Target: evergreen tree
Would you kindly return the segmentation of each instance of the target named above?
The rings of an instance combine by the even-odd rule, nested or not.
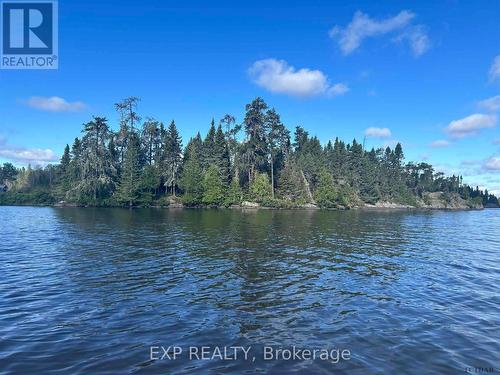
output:
[[[177,181],[181,171],[182,161],[182,140],[177,129],[174,121],[172,121],[165,134],[164,147],[164,159],[165,187],[170,190],[172,195],[176,196]]]
[[[136,112],[138,104],[141,98],[135,97],[127,97],[120,102],[115,104],[116,110],[120,113],[121,119],[121,123],[126,127],[129,132],[135,132],[135,125],[138,124],[141,118]]]
[[[216,163],[216,148],[215,144],[216,132],[214,119],[212,119],[210,127],[208,132],[203,143],[203,169],[207,171],[208,167]]]
[[[203,203],[209,205],[221,205],[224,201],[224,193],[227,186],[225,186],[221,178],[219,169],[216,166],[212,165],[207,170],[204,175],[203,180]]]
[[[150,205],[152,202],[156,195],[157,189],[159,182],[159,176],[155,167],[155,166],[147,164],[144,168],[141,175],[140,180],[139,186],[138,186],[140,202],[146,205]]]
[[[230,162],[231,167],[234,171],[235,176],[240,175],[237,171],[237,156],[238,146],[237,135],[241,129],[241,125],[237,125],[235,117],[231,115],[227,114],[220,120],[220,125],[223,127],[227,145],[228,146]]]
[[[193,158],[191,158],[185,163],[180,181],[180,186],[184,192],[183,199],[184,204],[190,206],[194,206],[202,203],[204,190],[204,186],[203,175],[199,162]]]
[[[265,119],[265,125],[267,132],[266,137],[267,143],[266,148],[269,153],[269,160],[271,175],[271,184],[272,196],[274,199],[275,183],[275,169],[276,159],[279,153],[286,154],[288,153],[289,137],[289,132],[282,123],[279,115],[274,108],[267,111]]]
[[[278,185],[278,190],[281,197],[288,202],[292,202],[305,203],[307,200],[306,186],[305,188],[302,177],[300,172],[293,159],[288,159],[285,164],[285,167],[281,171],[279,176]]]
[[[160,135],[160,126],[159,122],[149,117],[144,123],[141,135],[141,140],[143,147],[145,151],[146,163],[151,166],[155,160],[155,153],[159,151]]]
[[[246,149],[249,168],[248,175],[249,182],[252,182],[258,168],[266,163],[267,148],[265,126],[265,112],[268,107],[262,98],[258,97],[250,103],[246,105],[246,112],[244,120],[245,131],[247,135],[247,147]]]
[[[129,140],[125,156],[122,174],[118,188],[116,193],[116,197],[118,201],[131,207],[138,201],[141,178],[141,164],[140,141],[139,137],[135,132],[131,132],[129,136]]]
[[[1,166],[0,169],[0,183],[11,182],[15,180],[18,174],[18,170],[10,163],[4,163],[2,168]]]
[[[73,149],[76,169],[79,175],[78,183],[74,187],[72,192],[80,202],[97,204],[109,196],[112,192],[112,187],[111,182],[107,173],[110,161],[108,153],[107,144],[111,135],[106,119],[102,117],[95,117],[89,122],[84,125],[82,140],[76,140]]]
[[[257,202],[265,202],[272,199],[272,191],[268,176],[266,173],[258,173],[255,177],[250,186],[250,195],[253,200]]]
[[[203,195],[203,180],[202,161],[204,153],[203,142],[199,133],[195,137],[190,139],[186,147],[184,154],[182,173],[179,185],[183,191],[183,203],[189,206],[194,206],[202,203]]]
[[[120,155],[115,143],[114,138],[115,140],[116,135],[112,136],[108,144],[108,151],[109,163],[107,163],[107,167],[108,167],[106,172],[111,181],[112,186],[113,190],[114,190],[118,182],[120,170],[121,170],[120,159]]]
[[[241,127],[231,115],[224,116],[217,128],[213,119],[205,140],[198,134],[189,141],[183,154],[182,141],[174,121],[166,130],[161,122],[147,117],[139,134],[137,128],[140,118],[137,113],[138,98],[130,97],[116,105],[120,118],[120,129],[115,133],[111,131],[105,117],[94,117],[85,124],[81,138],[75,138],[71,149],[67,144],[58,166],[17,168],[6,162],[0,169],[0,204],[19,194],[28,196],[37,203],[52,203],[62,198],[70,202],[92,205],[110,204],[110,197],[127,206],[153,204],[154,199],[162,199],[165,194],[176,195],[180,187],[185,205],[228,205],[241,203],[243,197],[274,206],[275,189],[277,199],[289,206],[312,202],[324,207],[346,207],[382,201],[415,205],[429,200],[429,193],[438,192],[450,202],[458,195],[467,201],[469,205],[498,206],[498,199],[488,191],[466,185],[461,176],[445,176],[426,163],[405,163],[403,147],[398,143],[393,150],[389,147],[366,151],[363,145],[354,140],[349,145],[337,138],[323,147],[318,138],[310,135],[300,126],[296,128],[294,142],[291,148],[289,132],[282,123],[276,109],[269,109],[261,98],[257,98],[247,105],[243,124],[247,138],[242,142],[238,141],[237,134]]]
[[[229,150],[221,125],[219,125],[216,132],[215,136],[214,147],[214,151],[215,165],[217,166],[222,182],[226,189],[229,185],[231,177],[230,159],[229,154]]]
[[[63,197],[65,196],[67,192],[71,189],[71,181],[72,183],[71,174],[71,166],[70,168],[71,161],[70,148],[68,144],[65,147],[64,152],[59,165],[60,183],[60,188],[59,195]]]
[[[320,174],[318,186],[315,192],[315,200],[320,207],[332,208],[337,206],[337,202],[338,196],[337,190],[334,184],[332,175],[325,169],[323,169]]]
[[[186,163],[190,160],[193,159],[197,162],[199,167],[202,168],[202,160],[204,155],[204,151],[203,142],[199,132],[195,137],[190,139],[185,149],[183,161]]]
[[[240,185],[238,180],[235,178],[233,178],[229,187],[229,188],[228,192],[224,201],[227,206],[240,204],[243,198],[243,191]]]

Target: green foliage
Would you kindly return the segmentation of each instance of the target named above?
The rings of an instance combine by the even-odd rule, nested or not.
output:
[[[28,193],[16,192],[15,191],[4,193],[0,193],[0,205],[51,205],[56,203],[56,198],[48,191],[38,190],[34,190]]]
[[[225,205],[227,205],[227,206],[240,204],[242,201],[243,195],[243,191],[239,183],[235,177],[231,182],[228,192],[224,201]]]
[[[267,200],[272,200],[272,195],[271,184],[270,184],[268,175],[264,173],[257,173],[255,177],[250,186],[250,197],[253,201],[258,202],[263,202]]]
[[[131,207],[137,203],[139,198],[140,186],[141,181],[140,148],[139,140],[137,134],[131,132],[127,147],[122,174],[116,194],[117,201],[127,206]]]
[[[173,196],[175,196],[179,174],[180,174],[182,165],[182,140],[177,129],[174,121],[172,121],[164,136],[164,147],[165,147],[162,159],[163,161],[162,169],[164,173],[165,183],[165,187],[170,190]]]
[[[326,170],[321,170],[320,174],[318,186],[315,192],[315,200],[317,204],[321,207],[330,208],[335,208],[338,204],[338,197],[337,188],[335,187],[332,175]]]
[[[258,97],[245,106],[246,112],[244,120],[244,126],[248,141],[245,148],[246,154],[244,157],[247,161],[249,179],[249,183],[254,178],[257,172],[255,172],[267,162],[267,154],[266,131],[265,126],[267,105],[262,98]]]
[[[301,174],[297,166],[294,161],[289,159],[286,163],[284,168],[280,173],[278,182],[278,186],[279,194],[282,199],[286,201],[293,202],[297,202],[300,204],[307,203],[307,197],[306,188],[303,181]]]
[[[213,119],[204,141],[199,133],[189,141],[183,153],[181,136],[173,120],[167,128],[157,120],[147,117],[139,130],[141,119],[137,112],[139,98],[129,97],[115,105],[119,115],[119,129],[112,132],[105,117],[94,117],[84,125],[81,137],[65,147],[59,164],[43,167],[28,167],[17,168],[6,162],[0,169],[0,204],[49,204],[60,200],[83,205],[101,206],[112,205],[140,206],[177,204],[180,200],[175,194],[182,193],[182,202],[187,206],[210,205],[222,206],[242,203],[243,197],[269,207],[292,208],[315,201],[321,207],[349,207],[382,201],[412,205],[428,200],[428,193],[441,192],[444,200],[452,201],[459,195],[472,206],[499,207],[498,197],[488,192],[466,185],[460,176],[445,176],[426,163],[405,163],[402,144],[398,144],[393,148],[365,150],[363,145],[355,140],[347,144],[337,138],[323,146],[318,139],[299,126],[295,130],[293,145],[290,140],[290,133],[274,108],[269,109],[263,98],[257,98],[245,106],[245,116],[240,126],[233,115],[225,115],[217,124]],[[242,129],[246,132],[244,141],[237,134]]]
[[[156,195],[157,190],[160,182],[160,175],[158,169],[153,165],[146,165],[144,168],[140,178],[141,178],[139,189],[140,193],[140,205],[151,205]]]
[[[57,192],[57,196],[64,198],[66,194],[71,188],[71,171],[70,166],[71,160],[69,144],[65,146],[64,152],[59,165],[59,169],[60,179],[59,188]]]
[[[0,167],[0,183],[2,183],[6,181],[13,181],[17,178],[18,173],[17,169],[10,163],[5,163],[4,162],[3,167]]]
[[[221,205],[224,200],[225,186],[220,175],[219,169],[215,166],[210,166],[205,173],[203,179],[203,195],[202,202],[207,205]]]
[[[189,206],[195,206],[201,204],[203,199],[203,193],[204,189],[203,184],[203,175],[199,164],[195,158],[190,158],[186,163],[184,167],[183,173],[180,180],[180,186],[183,190],[184,193],[183,198],[183,203]]]

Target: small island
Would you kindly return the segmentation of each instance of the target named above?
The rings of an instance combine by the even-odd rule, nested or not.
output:
[[[185,148],[174,120],[168,126],[156,119],[147,116],[143,122],[137,111],[139,98],[129,97],[114,105],[121,119],[118,130],[114,131],[105,117],[95,117],[83,125],[82,136],[74,139],[72,146],[66,145],[59,164],[34,168],[30,166],[18,168],[7,162],[0,169],[0,205],[46,205],[112,207],[189,207],[310,208],[347,209],[363,207],[380,208],[479,209],[485,207],[500,207],[498,198],[488,192],[464,184],[461,176],[447,176],[434,170],[431,164],[420,162],[405,162],[403,148],[399,142],[394,148],[365,149],[364,144],[354,139],[350,144],[336,138],[325,145],[300,126],[296,127],[292,138],[290,131],[282,122],[277,110],[268,106],[262,98],[258,97],[245,106],[245,115],[242,123],[238,124],[234,116],[227,114],[217,124],[213,118],[205,138],[198,133],[188,141]]]

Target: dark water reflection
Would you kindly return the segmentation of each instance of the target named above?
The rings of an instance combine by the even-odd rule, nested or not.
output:
[[[455,373],[465,371],[466,367],[500,368],[499,237],[500,211],[464,212],[382,212],[187,210],[56,209],[0,207],[0,373],[49,373],[61,374],[116,373],[286,373]],[[251,346],[257,361],[149,361],[150,345],[190,345]],[[349,348],[353,359],[336,364],[326,361],[263,361],[260,354],[263,345],[309,348]]]

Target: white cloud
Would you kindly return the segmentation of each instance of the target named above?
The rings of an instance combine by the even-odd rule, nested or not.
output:
[[[330,95],[334,96],[338,96],[343,95],[349,91],[349,87],[345,84],[341,83],[337,83],[330,87],[327,93]]]
[[[435,148],[441,148],[448,147],[450,144],[450,142],[446,140],[436,140],[430,144],[430,147]]]
[[[491,82],[496,81],[494,80],[500,79],[500,55],[497,55],[494,60],[489,72],[489,78]]]
[[[79,101],[73,102],[68,102],[64,99],[56,96],[50,97],[38,97],[34,96],[29,99],[25,102],[28,106],[39,110],[53,112],[74,112],[82,110],[86,108],[85,103]]]
[[[364,134],[366,137],[373,138],[380,138],[382,139],[391,137],[391,132],[389,128],[370,127],[365,130]]]
[[[342,95],[349,91],[348,86],[342,83],[330,84],[327,76],[321,71],[304,68],[297,70],[292,66],[288,65],[287,61],[274,59],[263,59],[255,62],[249,69],[249,73],[256,84],[272,92],[286,94],[301,97],[307,97],[323,95],[328,96],[335,96]]]
[[[445,130],[449,135],[451,137],[457,139],[475,135],[482,129],[495,127],[497,119],[496,115],[474,114],[464,118],[453,121],[449,124]]]
[[[500,157],[492,157],[488,159],[487,159],[483,165],[483,169],[487,170],[488,171],[499,171],[500,173]]]
[[[0,158],[8,159],[15,162],[19,162],[27,164],[29,163],[35,165],[45,165],[51,162],[57,161],[58,159],[57,155],[53,151],[49,149],[32,149],[10,145],[8,143],[5,137],[1,136],[0,139]]]
[[[408,41],[411,49],[415,57],[418,57],[424,54],[430,47],[430,42],[428,37],[423,26],[419,25],[410,29],[410,30],[400,35],[396,40],[401,41]]]
[[[50,162],[54,162],[58,160],[58,158],[52,150],[48,149],[31,149],[14,147],[2,146],[0,149],[0,157],[2,157],[14,161],[26,163],[30,163],[36,165],[44,165]]]
[[[493,112],[500,110],[500,95],[498,95],[478,102],[478,106],[487,110]]]
[[[366,38],[384,35],[393,32],[400,32],[395,40],[408,42],[415,56],[420,56],[428,50],[430,43],[426,32],[424,26],[420,25],[411,26],[411,24],[416,15],[410,11],[404,10],[395,16],[379,20],[371,18],[367,15],[358,10],[354,15],[352,21],[345,27],[335,26],[329,32],[330,37],[338,40],[339,47],[344,55],[349,55],[359,47]]]

